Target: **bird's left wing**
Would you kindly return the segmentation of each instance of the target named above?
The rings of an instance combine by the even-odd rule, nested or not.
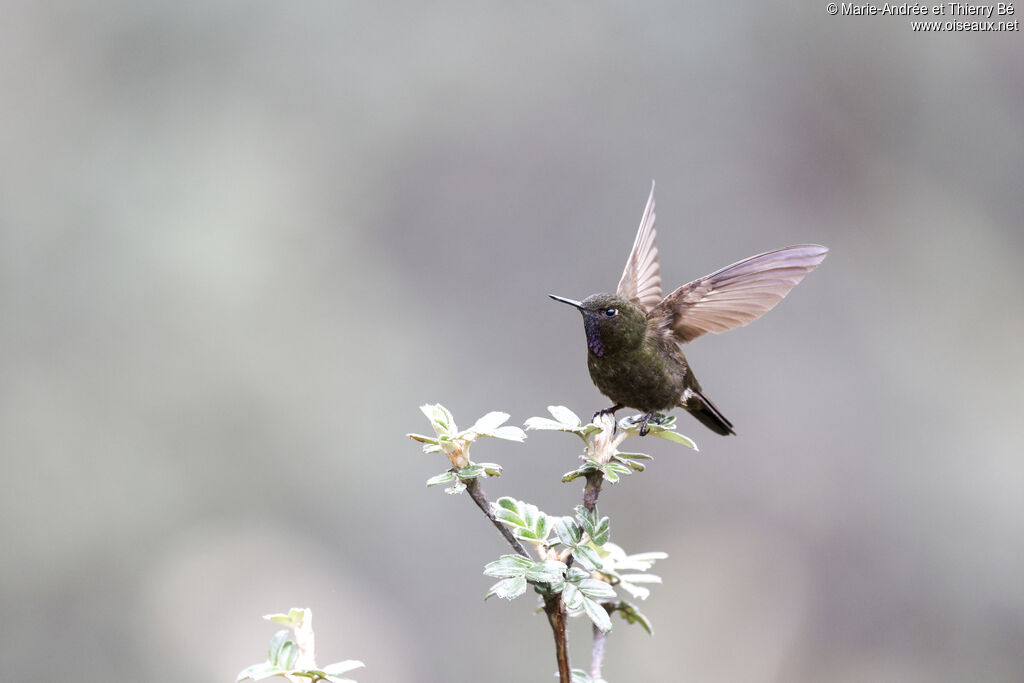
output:
[[[661,300],[662,294],[660,271],[656,244],[654,186],[653,181],[651,190],[634,243],[616,291],[618,296],[634,302],[647,312],[654,308]]]
[[[808,244],[787,247],[748,258],[682,286],[667,296],[648,317],[661,320],[663,326],[668,328],[679,343],[688,342],[708,332],[721,333],[754,321],[772,308],[812,270],[824,260],[829,250],[821,245]]]

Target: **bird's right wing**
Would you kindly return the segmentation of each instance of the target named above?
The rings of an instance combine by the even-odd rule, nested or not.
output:
[[[653,309],[661,300],[662,294],[660,271],[656,244],[654,186],[652,181],[652,187],[633,246],[616,290],[618,296],[634,302],[646,313]]]
[[[806,244],[787,247],[745,259],[680,287],[667,296],[648,316],[663,321],[662,325],[668,328],[679,343],[686,343],[708,332],[719,333],[745,325],[755,320],[771,309],[812,270],[824,260],[829,250],[821,245]]]

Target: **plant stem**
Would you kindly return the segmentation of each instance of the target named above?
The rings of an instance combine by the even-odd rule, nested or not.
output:
[[[559,679],[559,683],[571,683],[571,672],[568,652],[566,622],[566,613],[560,594],[544,596],[544,609],[551,627],[555,641]]]
[[[601,678],[601,669],[607,636],[607,632],[601,631],[595,624],[593,627],[593,639],[592,658],[590,672],[591,679],[597,680]]]
[[[477,477],[466,481],[466,489],[472,499],[481,510],[511,545],[514,551],[523,557],[532,558],[518,539],[517,540],[508,527],[500,522],[494,515],[491,506],[478,482]]]
[[[590,675],[592,679],[597,680],[601,678],[601,667],[608,633],[600,630],[595,624],[593,630],[593,642]],[[594,510],[600,493],[603,480],[603,475],[599,472],[592,472],[586,475],[586,484],[583,497],[583,505],[588,510]]]
[[[588,510],[593,510],[597,503],[597,500],[600,493],[603,480],[603,476],[601,472],[591,472],[586,475],[586,485],[584,490],[583,503],[584,507]]]

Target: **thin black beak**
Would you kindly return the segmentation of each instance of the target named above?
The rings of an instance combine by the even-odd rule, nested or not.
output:
[[[554,295],[549,295],[549,297],[555,300],[572,306],[582,311],[582,306],[581,302],[566,298]]]

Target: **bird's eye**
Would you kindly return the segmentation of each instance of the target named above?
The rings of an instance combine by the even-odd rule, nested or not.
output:
[[[609,308],[604,311],[605,316],[608,317],[612,317],[616,316],[618,312],[616,308]]]

